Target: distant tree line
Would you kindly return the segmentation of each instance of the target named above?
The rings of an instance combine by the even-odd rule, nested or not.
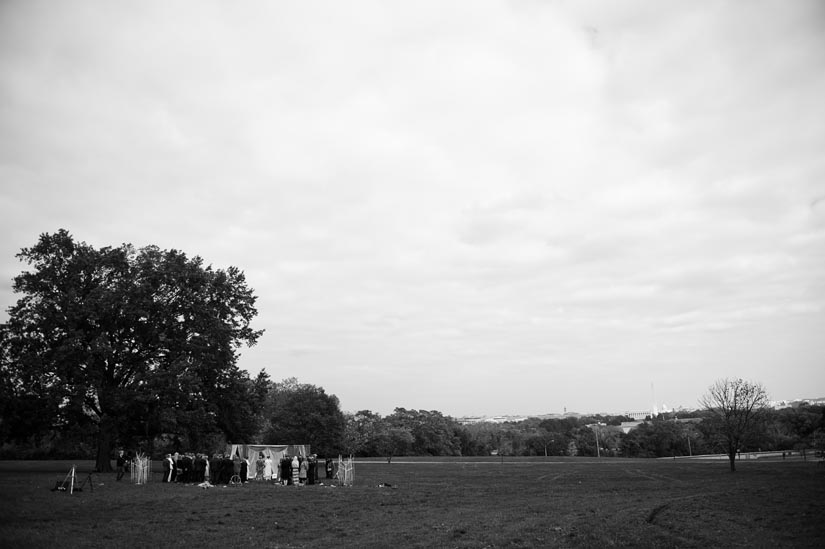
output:
[[[620,422],[637,423],[624,416],[597,415],[544,419],[534,418],[504,423],[482,422],[464,424],[438,411],[397,408],[387,416],[366,410],[353,413],[342,413],[337,397],[314,385],[299,383],[294,377],[273,383],[264,372],[246,384],[245,402],[241,405],[246,425],[245,431],[215,431],[206,423],[175,424],[171,410],[165,432],[143,431],[140,427],[122,432],[118,445],[157,455],[170,451],[187,450],[220,451],[228,441],[239,443],[308,443],[320,455],[352,454],[361,457],[438,456],[507,456],[664,457],[727,453],[726,441],[721,424],[711,412],[703,410],[660,415],[641,422],[625,433]],[[825,406],[801,405],[793,408],[765,411],[738,451],[801,451],[807,449],[825,449]],[[95,456],[95,433],[79,426],[63,426],[33,432],[24,430],[25,419],[4,417],[2,458],[87,458]]]
[[[727,444],[723,426],[712,412],[701,410],[677,414],[663,414],[639,423],[625,433],[620,422],[636,423],[625,417],[599,415],[545,419],[531,418],[516,422],[480,422],[463,425],[439,412],[398,408],[393,414],[383,417],[367,410],[347,415],[346,434],[341,446],[348,452],[361,456],[402,456],[406,455],[463,456],[501,455],[512,456],[664,457],[727,453]],[[765,410],[749,435],[741,441],[738,451],[796,451],[825,448],[825,406],[802,406],[777,410]]]
[[[753,450],[798,450],[825,447],[825,407],[805,406],[774,411],[766,408],[767,396],[761,385],[739,380],[719,380],[702,400],[703,410],[688,414],[658,416],[628,431],[621,426],[629,417],[599,415],[463,425],[438,411],[398,408],[386,416],[367,410],[344,414],[336,396],[291,377],[276,383],[263,371],[253,378],[236,364],[240,345],[254,345],[263,332],[252,329],[256,298],[239,268],[215,269],[181,252],[150,247],[135,249],[131,244],[97,249],[63,231],[42,235],[34,247],[23,249],[17,256],[31,268],[14,278],[13,289],[23,296],[9,310],[9,320],[0,326],[0,458],[96,458],[98,470],[109,470],[114,448],[123,447],[153,455],[174,451],[221,451],[226,443],[310,444],[319,455],[394,456],[595,456],[664,457],[723,452],[734,458],[735,452]]]

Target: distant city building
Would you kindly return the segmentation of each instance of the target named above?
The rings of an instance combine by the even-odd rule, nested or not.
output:
[[[773,409],[796,408],[800,406],[810,405],[811,406],[818,406],[825,405],[825,398],[814,398],[812,399],[802,399],[771,401],[770,405]]]
[[[638,420],[640,421],[626,422],[622,422],[618,428],[622,433],[627,434],[632,430],[636,428],[645,421]]]
[[[568,412],[565,406],[564,414],[552,413],[537,415],[509,415],[487,416],[464,416],[455,419],[460,424],[465,425],[479,423],[495,423],[518,422],[533,418],[542,419],[561,419],[567,417],[581,417],[589,414],[584,414],[573,412]],[[669,414],[693,411],[697,408],[686,408],[679,406],[672,408],[663,403],[660,407],[653,403],[651,410],[635,411],[625,411],[621,415],[629,417],[636,421],[622,423],[620,429],[627,433],[645,419],[657,417],[661,414]],[[770,406],[775,409],[794,408],[807,405],[816,406],[825,406],[825,397],[817,398],[771,401]],[[680,420],[678,421],[699,421],[695,419]],[[604,416],[613,414],[600,414]]]
[[[485,418],[482,416],[465,416],[456,419],[457,422],[462,425],[466,425],[484,422]]]
[[[459,424],[464,425],[479,423],[494,423],[517,422],[523,421],[535,416],[517,415],[519,416],[507,416],[504,415],[500,416],[466,416],[455,419]]]

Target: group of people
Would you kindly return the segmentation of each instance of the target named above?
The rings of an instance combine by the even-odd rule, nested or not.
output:
[[[163,482],[174,483],[202,483],[208,480],[213,485],[237,482],[245,483],[250,479],[265,481],[275,481],[284,485],[313,485],[318,479],[318,459],[316,453],[309,456],[284,456],[275,468],[271,457],[260,453],[254,463],[254,469],[250,472],[250,464],[244,459],[237,455],[216,454],[211,458],[203,454],[183,453],[166,454],[163,463]],[[326,478],[334,478],[334,461],[328,458],[325,462]]]
[[[284,455],[276,468],[270,456],[259,453],[255,463],[255,470],[254,479],[265,481],[275,480],[284,485],[293,485],[314,484],[317,479],[317,455],[313,454],[306,458],[297,455],[292,457]]]
[[[194,483],[204,482],[208,477],[211,481],[215,477],[217,473],[222,472],[226,468],[222,461],[209,460],[205,454],[183,453],[185,454],[174,453],[176,454],[166,454],[163,461],[163,482]],[[232,460],[228,460],[230,471],[234,465]],[[232,475],[230,474],[226,482],[228,483]]]

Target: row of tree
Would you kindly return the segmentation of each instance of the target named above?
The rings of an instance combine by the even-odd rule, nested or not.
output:
[[[23,295],[9,310],[9,320],[0,326],[0,439],[5,456],[80,457],[95,454],[98,470],[109,470],[113,448],[125,446],[153,454],[174,450],[220,451],[225,443],[308,443],[322,456],[343,453],[367,456],[428,455],[583,455],[666,456],[724,451],[733,459],[738,450],[757,448],[786,450],[823,444],[823,411],[813,407],[775,412],[767,411],[767,394],[761,385],[739,380],[721,380],[711,386],[702,404],[707,412],[692,418],[658,418],[626,433],[616,426],[629,418],[596,416],[580,418],[532,419],[516,423],[463,425],[437,411],[398,409],[385,417],[365,409],[354,414],[342,414],[338,399],[317,386],[300,383],[294,377],[275,384],[263,371],[253,379],[237,365],[239,347],[254,345],[263,333],[252,328],[256,297],[238,268],[216,269],[177,250],[137,249],[128,244],[97,249],[63,231],[42,235],[35,246],[21,250],[17,257],[31,268],[14,278],[13,289]]]
[[[666,457],[728,452],[724,423],[711,411],[664,415],[642,422],[626,432],[628,417],[601,415],[544,419],[532,418],[517,422],[496,423],[484,422],[463,425],[441,412],[398,408],[386,417],[366,409],[353,414],[342,412],[336,397],[313,385],[299,383],[293,377],[276,384],[261,373],[251,387],[260,393],[252,409],[258,411],[247,416],[247,435],[229,439],[235,442],[264,443],[277,441],[308,443],[320,453],[328,455],[343,453],[361,456],[466,456],[498,455],[519,456],[593,456]],[[736,447],[736,451],[765,450],[800,450],[825,446],[825,407],[803,405],[780,410],[763,410],[747,434]],[[119,443],[151,453],[192,448],[207,450],[221,449],[229,437],[225,432],[211,430],[209,423],[188,422],[176,423],[170,418],[166,431],[146,432],[141,429],[122,429]],[[38,436],[24,431],[6,432],[5,440],[37,445],[41,452],[72,457],[89,452],[94,443],[94,428],[86,431],[75,426],[69,429],[47,429]],[[51,443],[44,443],[43,434]]]
[[[544,419],[532,418],[517,422],[496,423],[484,422],[463,425],[436,411],[418,411],[399,408],[385,418],[366,410],[347,416],[345,437],[341,444],[346,450],[360,456],[427,455],[451,456],[455,455],[474,456],[495,454],[521,456],[592,456],[665,457],[720,453],[729,454],[730,426],[713,410],[700,410],[678,416],[664,414],[633,426],[629,418],[601,415]],[[734,453],[741,451],[800,450],[808,448],[825,448],[825,406],[802,405],[798,407],[778,410],[762,409],[734,443]]]
[[[153,454],[186,449],[221,450],[227,441],[255,443],[283,442],[308,443],[321,455],[352,454],[359,456],[382,456],[390,460],[395,456],[556,456],[667,457],[729,452],[731,442],[730,427],[718,407],[677,415],[661,415],[635,425],[628,417],[600,415],[543,419],[531,418],[519,422],[462,424],[441,412],[400,408],[386,416],[367,410],[351,413],[342,413],[337,397],[327,394],[322,387],[300,383],[294,377],[275,383],[263,371],[248,387],[244,430],[226,431],[215,430],[212,423],[192,421],[175,422],[175,414],[170,414],[163,428],[145,431],[141,428],[120,430],[119,444]],[[801,406],[779,410],[762,408],[733,443],[733,452],[759,450],[799,451],[811,448],[825,448],[825,406]],[[76,457],[87,455],[94,447],[95,429],[84,430],[78,426],[53,428],[34,434],[20,430],[4,433],[6,442],[14,441],[21,448],[39,451],[41,456]]]

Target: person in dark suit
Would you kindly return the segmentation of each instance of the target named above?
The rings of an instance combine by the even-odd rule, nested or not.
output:
[[[117,470],[117,475],[116,480],[119,481],[121,480],[125,473],[126,463],[126,458],[123,450],[119,450],[116,462]]]
[[[229,455],[224,455],[222,459],[221,472],[221,477],[220,484],[229,484],[230,480],[234,473],[234,465],[233,461]]]
[[[209,479],[211,484],[215,485],[219,483],[220,474],[221,468],[221,458],[219,454],[214,454],[211,459],[209,463]]]
[[[317,475],[317,456],[313,453],[308,459],[307,484],[314,486]]]
[[[179,457],[177,465],[179,474],[176,480],[180,483],[187,483],[191,482],[192,457],[188,454],[184,454]]]
[[[246,459],[240,458],[240,469],[238,474],[242,483],[246,483],[248,475],[248,463]]]
[[[205,476],[206,460],[203,454],[197,454],[193,461],[192,472],[193,470],[192,478],[192,482],[200,483],[205,480]]]

